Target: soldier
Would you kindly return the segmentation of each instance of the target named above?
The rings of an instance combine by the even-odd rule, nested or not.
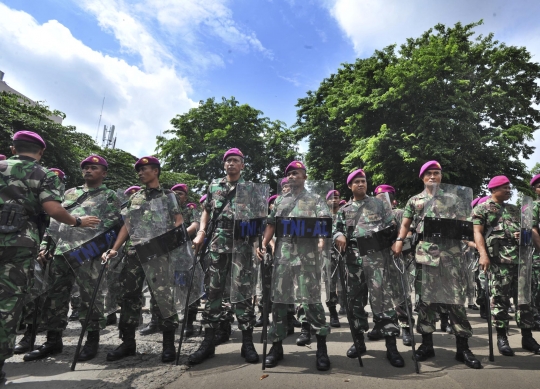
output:
[[[325,303],[330,313],[330,326],[338,328],[341,327],[339,320],[337,309],[338,299],[338,295],[337,291],[338,287],[337,277],[338,279],[337,263],[337,259],[335,251],[331,249],[331,274],[332,272],[331,283],[329,286],[330,294],[330,299]],[[331,211],[333,222],[335,222],[336,216],[339,209],[340,195],[339,191],[335,190],[331,190],[326,196],[327,205]]]
[[[14,156],[6,160],[0,162],[0,174],[3,178],[0,182],[0,269],[0,334],[0,381],[6,376],[3,368],[5,359],[12,357],[17,325],[20,321],[29,279],[39,243],[37,224],[37,217],[43,210],[55,220],[76,227],[91,227],[100,223],[99,219],[93,216],[77,218],[69,214],[61,205],[63,194],[60,181],[57,175],[48,171],[39,164],[46,147],[44,140],[36,133],[29,131],[20,131],[14,134],[11,150]]]
[[[288,304],[275,299],[277,294],[286,300],[295,299],[295,296],[288,296],[282,295],[293,291],[284,292],[274,290],[278,284],[283,288],[291,288],[292,285],[282,285],[289,282],[282,278],[287,277],[295,277],[298,289],[309,294],[310,287],[319,290],[321,280],[317,278],[317,272],[321,270],[316,268],[313,274],[301,271],[303,267],[310,268],[320,255],[317,250],[322,251],[324,247],[324,239],[318,239],[318,247],[311,244],[301,246],[294,238],[284,238],[278,236],[275,244],[273,281],[274,295],[272,310],[273,321],[267,337],[273,342],[265,361],[266,367],[275,367],[279,360],[283,359],[283,349],[282,342],[287,335],[287,322]],[[298,216],[313,217],[331,217],[324,198],[306,190],[305,181],[307,177],[305,165],[298,161],[292,161],[285,170],[288,190],[276,199],[274,208],[269,215],[261,248],[257,251],[260,259],[264,258],[267,246],[274,235],[277,217],[294,217]],[[318,370],[324,371],[330,369],[330,362],[327,351],[326,338],[330,330],[327,324],[324,309],[321,302],[301,304],[307,323],[315,329],[317,341],[316,366]],[[317,296],[311,296],[320,302],[320,291]],[[312,238],[309,243],[316,243]],[[296,263],[300,266],[291,266]],[[293,273],[298,270],[300,274]]]
[[[538,228],[533,228],[533,237],[536,247],[533,255],[532,272],[532,304],[534,308],[535,319],[534,330],[540,331],[540,250],[539,252],[540,244],[540,236],[538,233]],[[530,184],[533,188],[537,197],[534,203],[533,216],[534,225],[538,226],[540,222],[540,174],[537,174],[531,179]]]
[[[420,169],[419,177],[423,180],[425,187],[423,192],[410,198],[407,203],[404,212],[400,231],[393,249],[396,256],[401,254],[403,246],[403,241],[409,233],[411,224],[417,216],[416,232],[420,234],[424,232],[424,225],[423,221],[426,216],[432,217],[437,216],[431,205],[435,196],[443,196],[444,194],[439,187],[442,180],[442,167],[437,161],[428,161]],[[472,336],[472,329],[463,305],[453,304],[439,304],[449,313],[456,340],[457,351],[455,356],[456,360],[463,362],[469,367],[477,369],[482,367],[480,362],[469,349],[468,338]],[[422,343],[416,351],[416,361],[423,361],[435,356],[432,336],[435,329],[435,323],[438,304],[432,303],[424,298],[425,288],[423,284],[422,289],[417,307],[418,311],[418,318],[417,331],[422,334]],[[449,239],[438,244],[420,240],[416,248],[416,263],[431,263],[443,260],[451,265],[451,267],[458,266],[463,262],[460,243]],[[441,209],[437,208],[437,215],[446,212],[451,213],[461,209],[466,209],[469,203],[463,204],[457,196],[448,193],[447,197],[453,201],[453,209],[444,209],[445,205],[441,205]],[[454,295],[455,291],[446,289],[443,284],[439,286],[448,297]],[[432,282],[423,268],[423,279]],[[450,284],[453,280],[447,280]]]
[[[0,161],[6,160],[6,156],[2,154],[0,154]]]
[[[386,256],[382,250],[366,256],[360,255],[358,247],[351,247],[347,250],[348,243],[353,239],[366,236],[366,230],[376,231],[396,224],[390,205],[380,200],[367,195],[367,182],[365,173],[361,168],[348,175],[347,184],[353,194],[353,199],[339,210],[334,225],[334,241],[340,252],[347,252],[346,261],[349,276],[347,295],[349,310],[354,318],[354,328],[356,332],[353,336],[358,340],[362,350],[357,350],[354,343],[347,352],[348,358],[357,358],[358,352],[362,353],[366,351],[363,333],[368,330],[368,316],[364,308],[364,296],[367,292],[365,285],[366,281],[365,268],[370,263],[376,263],[390,259],[390,249],[386,248]],[[404,360],[397,350],[396,338],[399,334],[397,314],[393,308],[381,311],[382,306],[371,295],[371,300],[373,319],[385,338],[387,351],[387,358],[393,367],[404,367]],[[381,294],[386,295],[390,289],[381,282]],[[388,295],[384,299],[392,300],[392,296]],[[398,284],[397,278],[394,283]]]
[[[44,344],[24,356],[24,361],[33,361],[61,352],[63,347],[62,333],[67,327],[70,296],[75,280],[80,284],[81,300],[79,319],[83,323],[88,311],[95,280],[91,278],[77,277],[70,265],[62,255],[63,251],[56,247],[53,259],[50,264],[51,285],[43,305],[42,325],[47,331],[47,339]],[[102,219],[106,228],[112,227],[120,222],[120,204],[115,191],[107,188],[103,182],[107,175],[108,164],[105,159],[97,155],[92,155],[84,159],[80,164],[85,185],[68,189],[65,194],[65,199],[62,205],[66,208],[102,196],[106,197],[107,205],[102,213],[98,207],[94,212],[99,213],[94,215]],[[106,327],[106,318],[98,309],[94,309],[89,322],[87,340],[79,356],[78,361],[85,361],[93,359],[97,354],[100,336],[98,332]],[[44,260],[46,255],[47,241],[52,236],[47,236],[40,246],[40,257]],[[81,242],[64,242],[74,248],[80,246]]]
[[[491,311],[497,333],[497,344],[499,352],[505,356],[513,356],[514,352],[509,345],[507,335],[510,317],[508,313],[509,299],[513,296],[517,309],[515,317],[518,327],[521,328],[523,348],[536,354],[540,354],[540,346],[532,336],[531,329],[534,325],[534,313],[531,304],[518,304],[518,284],[531,282],[526,279],[519,279],[518,267],[520,262],[519,245],[521,227],[521,210],[514,205],[505,203],[511,196],[511,187],[509,179],[504,176],[494,176],[487,185],[492,197],[484,203],[476,206],[473,212],[474,233],[476,246],[480,256],[479,265],[484,271],[491,270],[491,277],[489,285],[491,293]],[[538,219],[533,224],[537,229]]]
[[[222,301],[226,298],[224,294],[227,280],[230,276],[232,257],[234,220],[236,199],[236,184],[245,182],[241,175],[244,165],[244,155],[238,148],[231,148],[224,154],[223,160],[226,177],[212,180],[209,186],[200,221],[200,228],[193,242],[196,252],[200,251],[206,236],[206,229],[211,219],[217,224],[213,235],[206,237],[210,240],[209,258],[210,262],[208,278],[205,282],[207,298],[202,316],[202,323],[205,329],[204,339],[198,350],[189,356],[189,363],[198,364],[215,354],[214,338],[223,319]],[[235,312],[238,322],[238,326],[242,333],[242,341],[241,356],[249,363],[255,363],[259,361],[259,356],[254,348],[252,335],[255,322],[255,316],[252,298],[244,301],[235,303],[232,308]]]

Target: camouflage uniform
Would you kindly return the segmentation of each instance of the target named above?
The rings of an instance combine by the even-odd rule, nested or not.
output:
[[[490,198],[484,203],[477,205],[473,211],[473,225],[483,225],[485,234],[489,227],[494,227],[486,241],[486,245],[491,262],[490,269],[492,276],[490,280],[491,304],[491,310],[494,320],[494,326],[498,328],[508,328],[510,317],[508,311],[511,296],[517,303],[519,251],[518,242],[514,239],[513,232],[520,232],[521,210],[513,204],[504,204],[500,218],[498,215],[502,206],[496,203]],[[516,305],[515,319],[519,328],[528,329],[534,327],[534,314],[531,305]],[[496,239],[503,239],[505,244],[500,244],[498,257],[494,249]]]
[[[383,285],[380,271],[382,264],[390,259],[384,251],[364,256],[361,256],[357,247],[348,245],[346,256],[346,263],[348,272],[347,289],[347,297],[350,311],[354,319],[353,327],[357,334],[366,332],[369,328],[368,315],[365,311],[365,296],[368,290],[366,282],[374,282],[374,287],[379,284],[381,294],[377,293],[371,296],[370,302],[373,307],[380,303],[376,298],[382,296],[386,299],[390,285]],[[395,223],[395,218],[387,203],[373,197],[367,196],[362,200],[351,200],[341,208],[338,212],[334,226],[334,239],[344,234],[348,242],[352,239],[366,236],[366,232],[381,229]],[[396,312],[393,308],[380,312],[375,312],[380,309],[373,309],[373,321],[385,337],[399,336],[400,331]],[[366,275],[364,267],[364,261],[374,269],[373,278],[366,280]],[[399,280],[395,279],[395,285],[399,285]],[[394,266],[392,262],[388,265]]]
[[[0,361],[12,357],[16,333],[16,329],[20,321],[26,293],[31,281],[30,277],[39,242],[38,228],[35,219],[43,209],[42,204],[48,201],[56,201],[61,202],[63,194],[60,180],[55,173],[48,171],[32,158],[24,156],[15,156],[0,162],[0,209],[7,203],[11,203],[15,200],[24,207],[29,217],[24,226],[20,231],[8,234],[0,233]],[[9,181],[9,185],[4,184]]]
[[[218,328],[220,323],[228,320],[229,314],[222,307],[222,301],[230,295],[225,291],[230,289],[226,287],[230,277],[232,262],[233,238],[233,228],[236,203],[236,196],[234,196],[225,207],[216,221],[217,225],[211,237],[209,253],[209,269],[205,284],[207,295],[207,299],[202,316],[202,323],[205,328]],[[229,192],[234,188],[236,184],[245,182],[241,176],[237,182],[228,182],[226,178],[214,179],[209,185],[207,197],[203,205],[212,220],[214,210],[221,208]],[[255,316],[252,298],[233,304],[232,309],[235,313],[238,321],[238,327],[241,331],[252,329],[255,322]]]
[[[540,322],[540,253],[538,249],[535,249],[533,254],[532,283],[531,287],[532,301],[533,308],[536,322]],[[534,202],[533,215],[533,227],[539,227],[540,221],[540,199],[538,199]]]
[[[318,270],[312,265],[314,257],[318,256],[317,247],[309,244],[299,245],[291,238],[284,238],[278,237],[276,240],[274,260],[273,285],[279,284],[280,280],[285,279],[285,273],[293,267],[305,274],[298,274],[299,290],[306,290],[309,296],[310,285],[314,285],[318,290],[321,280],[317,278]],[[304,188],[304,192],[294,196],[292,192],[279,196],[275,201],[275,205],[267,220],[267,224],[276,225],[276,217],[282,216],[297,217],[330,217],[330,212],[324,199],[308,192]],[[282,292],[273,289],[272,323],[268,333],[268,341],[279,342],[287,337],[287,316],[290,304],[276,302],[276,297]],[[300,315],[299,320],[307,321],[319,336],[327,336],[330,330],[326,322],[325,312],[322,303],[301,303],[299,309]],[[286,216],[280,213],[296,198],[301,198]],[[293,296],[282,296],[277,300],[291,300]],[[288,262],[282,266],[275,260],[279,258]],[[300,266],[290,266],[293,262]],[[309,242],[314,243],[315,239]]]
[[[62,255],[66,250],[80,246],[80,242],[63,242],[62,248],[56,247],[53,259],[50,263],[50,287],[43,305],[42,322],[44,328],[48,331],[63,331],[67,327],[69,306],[75,281],[78,283],[80,299],[79,320],[83,323],[88,311],[98,272],[95,267],[101,267],[99,258],[93,260],[92,264],[80,268],[80,273],[77,278],[71,267]],[[80,208],[75,208],[72,214],[79,216],[95,216],[103,220],[104,228],[108,229],[119,223],[120,217],[120,204],[115,191],[108,189],[104,183],[96,188],[88,188],[84,186],[80,186],[66,190],[63,207],[67,208],[76,202],[82,195],[89,196],[83,201],[90,204],[93,197],[107,196],[107,205],[102,213],[100,207],[96,205],[94,213],[92,208],[85,208],[91,212],[85,215],[77,213]],[[94,309],[88,325],[88,331],[96,331],[105,328],[106,319],[103,313],[103,306],[98,309]],[[45,250],[47,245],[45,241],[41,244],[40,250]],[[94,269],[90,272],[86,272],[90,267]],[[51,239],[47,235],[44,240]]]
[[[138,326],[143,302],[142,290],[145,278],[151,279],[152,275],[146,275],[130,237],[125,244],[127,254],[124,260],[124,266],[119,277],[119,284],[123,292],[121,300],[121,311],[119,325],[120,331]],[[136,211],[145,203],[155,199],[169,195],[173,192],[160,186],[157,188],[144,188],[133,194],[129,199],[126,207],[122,212],[129,217],[130,211]],[[157,317],[159,326],[162,331],[169,331],[177,328],[179,320],[177,314],[164,318],[157,304],[151,304],[152,313]],[[163,216],[154,212],[146,212],[150,220],[144,220],[144,225],[132,226],[138,229],[144,229],[147,225],[150,229],[154,224],[163,222]],[[180,214],[180,209],[168,201],[169,211],[169,215],[176,215]],[[157,257],[152,264],[155,268],[159,268],[159,262],[162,257]],[[154,291],[149,287],[152,298],[154,298]]]
[[[422,266],[417,266],[417,270],[415,286],[416,294],[420,296],[416,308],[418,315],[417,331],[422,334],[429,334],[434,332],[437,318],[437,311],[448,313],[454,333],[460,337],[468,338],[472,336],[472,328],[467,318],[465,306],[455,304],[441,304],[431,303],[423,299],[422,294],[424,289],[441,287],[430,283],[429,276],[422,276]],[[455,264],[462,262],[460,243],[448,240],[435,244],[420,240],[416,248],[416,259],[417,265],[426,264],[438,264],[437,268],[441,266],[440,261],[448,261]],[[419,221],[416,228],[418,233],[423,233],[423,225],[422,221],[425,216],[438,217],[445,213],[452,219],[456,214],[465,214],[465,205],[456,198],[455,209],[437,209],[437,215],[431,207],[426,213],[425,206],[433,197],[425,190],[423,192],[410,198],[404,209],[403,218]],[[457,276],[447,280],[451,281],[460,282]],[[448,269],[456,268],[456,266],[449,266]],[[449,295],[455,292],[448,290]]]

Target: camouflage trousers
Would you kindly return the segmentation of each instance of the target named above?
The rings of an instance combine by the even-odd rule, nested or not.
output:
[[[143,299],[142,292],[145,275],[143,268],[136,253],[130,250],[124,260],[125,262],[119,278],[119,284],[123,291],[121,299],[121,311],[119,325],[120,330],[131,327],[136,327],[140,325],[139,319],[143,304]],[[158,304],[154,304],[152,308],[152,314],[156,315],[160,329],[163,331],[173,330],[178,327],[179,320],[177,314],[164,318],[162,315]],[[149,290],[152,296],[155,296],[152,289],[149,285]]]
[[[37,254],[37,248],[5,246],[0,246],[0,362],[12,356],[16,337],[16,331],[20,321],[27,291],[30,284],[30,276],[34,259]]]
[[[268,341],[276,342],[284,340],[287,336],[287,316],[290,315],[290,304],[286,304],[273,302],[272,307],[272,323],[269,329],[268,336]],[[303,313],[299,320],[306,320],[316,332],[317,335],[326,336],[330,333],[330,329],[326,322],[326,318],[324,309],[322,303],[318,303],[310,304],[304,303],[299,306]]]
[[[347,296],[348,310],[352,313],[353,321],[353,328],[356,333],[363,333],[369,330],[368,315],[365,309],[366,304],[367,284],[364,271],[361,265],[347,263]],[[383,312],[373,313],[373,321],[376,327],[379,328],[385,337],[399,336],[400,332],[397,316],[395,309],[391,309]]]
[[[508,312],[511,297],[517,304],[518,298],[517,294],[518,288],[518,265],[508,264],[495,264],[491,263],[491,278],[489,283],[491,294],[491,312],[493,316],[493,323],[496,328],[508,328],[511,317]],[[533,307],[527,304],[521,305],[516,304],[516,308],[515,319],[519,328],[528,329],[534,327],[534,316]]]
[[[76,278],[75,274],[70,266],[64,258],[60,256],[55,256],[49,264],[51,277],[49,289],[47,293],[43,304],[41,320],[43,327],[48,331],[62,331],[66,329],[68,321],[69,304],[71,299],[71,294]],[[96,281],[98,272],[96,267],[94,272],[84,273],[87,277],[80,271],[81,277],[77,278],[79,285],[80,300],[79,317],[81,323],[83,323],[89,310],[89,306]],[[92,312],[87,329],[89,331],[97,331],[106,327],[106,319],[103,313],[103,309],[96,298],[96,303]],[[98,258],[92,266],[101,266]],[[91,275],[95,273],[95,278]]]
[[[532,302],[534,313],[536,317],[540,316],[540,267],[533,265],[532,274],[532,283],[531,288]]]
[[[228,316],[227,312],[222,309],[222,303],[230,298],[226,293],[227,279],[230,278],[232,262],[232,254],[228,253],[222,253],[210,252],[208,255],[210,260],[208,273],[208,277],[205,280],[205,286],[207,295],[207,299],[202,316],[202,323],[205,328],[218,328],[220,322],[223,322]],[[243,330],[252,329],[256,319],[253,304],[252,297],[243,301],[232,304],[231,309],[236,315],[238,323],[238,329]]]
[[[476,279],[475,277],[476,285],[476,289],[477,295],[476,300],[476,304],[481,305],[486,305],[485,279],[485,274],[483,270],[477,270],[476,273]]]
[[[339,281],[337,267],[337,261],[333,259],[331,261],[331,270],[330,281],[329,285],[326,285],[329,291],[329,299],[326,303],[327,308],[336,307],[339,302],[338,293],[339,285]]]

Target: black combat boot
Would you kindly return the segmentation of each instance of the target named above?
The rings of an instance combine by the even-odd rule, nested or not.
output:
[[[468,342],[468,338],[456,336],[456,346],[457,350],[456,352],[455,359],[461,362],[465,363],[465,365],[471,368],[476,369],[481,369],[482,367],[481,363],[474,355],[469,348]]]
[[[206,328],[204,338],[202,342],[197,351],[196,351],[188,357],[189,364],[197,364],[201,363],[205,360],[214,356],[215,354],[215,347],[214,342],[215,330],[212,328]]]
[[[242,330],[242,338],[241,357],[244,357],[246,362],[251,363],[255,363],[259,362],[259,356],[254,347],[253,340],[253,329]]]
[[[231,323],[228,319],[219,323],[219,327],[215,330],[214,339],[214,345],[217,346],[228,341],[229,341],[232,330]]]
[[[417,362],[418,361],[423,361],[427,360],[427,359],[435,356],[433,345],[432,333],[428,333],[430,334],[422,334],[422,342],[418,349],[417,349],[415,354]]]
[[[80,316],[78,309],[72,309],[72,312],[68,319],[70,321],[78,321]]]
[[[407,346],[411,346],[413,334],[412,335],[409,327],[403,327],[402,330],[402,339],[403,345]]]
[[[78,357],[78,361],[85,361],[93,359],[97,354],[98,349],[99,345],[100,335],[99,330],[95,331],[87,331],[87,339],[83,348]]]
[[[277,341],[279,342],[273,342],[272,346],[269,352],[266,357],[265,362],[265,367],[271,368],[277,366],[278,362],[279,361],[283,359],[283,352],[282,341]]]
[[[472,303],[474,304],[468,304],[468,308],[472,310],[479,310],[479,308],[476,304]]]
[[[364,354],[367,351],[365,343],[364,335],[365,334],[361,333],[356,335],[358,343],[359,343],[360,350],[360,354]],[[353,359],[358,357],[358,355],[356,347],[354,343],[353,343],[351,347],[348,349],[347,354],[346,354],[348,358],[352,358]]]
[[[32,361],[45,358],[50,355],[61,353],[63,348],[62,337],[62,331],[47,331],[47,339],[45,343],[36,349],[24,355],[23,360],[26,361]]]
[[[341,327],[336,307],[334,306],[330,307],[329,306],[330,316],[330,326],[333,327],[337,328]]]
[[[340,305],[340,308],[338,312],[339,315],[346,315],[346,311],[344,306],[342,305]]]
[[[499,351],[501,355],[508,356],[514,356],[514,352],[510,346],[508,340],[507,335],[506,328],[496,328],[497,334],[497,346]]]
[[[14,354],[23,354],[27,353],[32,350],[30,349],[30,345],[32,334],[32,325],[27,325],[26,330],[23,336],[23,337],[14,348]]]
[[[184,337],[190,337],[195,333],[193,323],[196,317],[196,313],[192,312],[188,312],[188,315],[186,319],[186,323],[184,331]]]
[[[310,344],[311,342],[311,327],[309,323],[308,322],[304,322],[303,324],[302,322],[302,327],[300,335],[296,340],[297,347],[298,346],[305,346]]]
[[[330,362],[327,351],[326,336],[316,335],[317,341],[316,364],[317,370],[326,371],[330,369]]]
[[[153,312],[149,323],[142,329],[139,331],[140,335],[144,336],[154,334],[159,332],[158,318],[157,317]]]
[[[175,334],[175,329],[168,329],[163,331],[163,342],[162,359],[161,357],[163,363],[171,362],[176,360]]]
[[[3,370],[4,364],[4,360],[0,360],[0,386],[4,384],[3,382],[4,378],[5,380],[6,374]]]
[[[539,355],[540,353],[540,346],[537,342],[533,337],[532,334],[531,329],[521,329],[522,337],[522,348],[529,351],[533,352],[535,354]]]
[[[396,336],[385,337],[386,347],[387,351],[386,356],[392,366],[397,367],[404,367],[404,359],[400,354],[397,349],[396,340]]]
[[[123,343],[114,350],[108,353],[106,357],[107,361],[116,361],[128,356],[136,356],[135,327],[136,326],[130,325],[132,326],[126,326],[120,329],[120,338],[122,339]]]
[[[117,324],[117,318],[116,313],[113,313],[109,315],[108,314],[106,322],[106,326],[115,325]]]
[[[367,334],[368,339],[372,341],[376,341],[380,340],[384,338],[384,336],[381,330],[375,325],[375,326],[371,332],[370,330]]]
[[[479,308],[480,312],[480,317],[487,320],[487,312],[486,305],[484,304],[480,304]]]

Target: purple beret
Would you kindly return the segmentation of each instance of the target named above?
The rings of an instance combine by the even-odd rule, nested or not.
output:
[[[32,143],[39,144],[42,148],[46,149],[46,144],[44,140],[42,139],[40,135],[31,131],[20,131],[16,133],[15,133],[13,137],[13,140],[26,141]]]
[[[481,198],[480,198],[477,203],[476,205],[478,205],[486,202],[491,196],[486,196]]]
[[[530,183],[531,187],[532,186],[536,184],[540,179],[540,174],[535,175],[531,180]]]
[[[383,184],[378,186],[377,186],[374,191],[375,194],[384,193],[395,193],[395,189],[391,186],[389,185]]]
[[[496,176],[492,178],[488,184],[488,189],[496,188],[497,187],[508,184],[510,183],[509,179],[505,176],[503,175],[499,175],[501,176]]]
[[[479,197],[475,198],[471,203],[471,207],[474,208],[478,203],[481,198]]]
[[[62,170],[55,168],[50,168],[49,171],[53,172],[62,180],[64,179],[65,175],[65,174]]]
[[[191,209],[196,209],[197,207],[198,206],[194,203],[189,203],[185,206]]]
[[[102,157],[98,155],[91,155],[85,159],[80,163],[80,167],[82,168],[87,164],[92,164],[101,165],[107,167],[108,167],[108,164],[106,160]]]
[[[151,164],[160,166],[160,163],[158,159],[152,156],[147,156],[139,159],[135,164],[135,170],[138,171],[140,167]]]
[[[341,206],[347,203],[347,201],[345,200],[341,200],[339,204]]]
[[[442,168],[438,161],[433,160],[427,162],[423,165],[422,166],[420,170],[419,176],[421,179],[426,170],[441,170],[442,172]]]
[[[278,196],[276,195],[272,195],[274,196],[270,196],[267,200],[268,205],[269,204],[273,203]]]
[[[358,176],[366,178],[365,172],[361,169],[358,169],[349,174],[349,175],[347,178],[347,185],[348,185]]]
[[[186,193],[187,195],[188,191],[188,188],[186,184],[184,184],[180,183],[182,184],[177,184],[172,187],[171,190],[174,191],[182,191]]]
[[[207,198],[207,194],[203,195],[200,199],[199,203],[203,203],[206,199]]]
[[[335,190],[332,190],[328,192],[326,196],[326,200],[327,200],[331,197],[338,196],[339,198],[340,194],[339,191]]]
[[[0,161],[6,160],[6,156],[2,154],[0,154]]]
[[[242,152],[237,148],[232,148],[228,150],[227,150],[224,155],[223,158],[223,162],[227,161],[225,160],[230,156],[239,156],[242,158],[244,158],[244,156]]]
[[[285,172],[285,176],[291,170],[295,170],[300,169],[307,170],[305,166],[302,162],[298,161],[293,161],[286,167]]]
[[[282,187],[287,184],[288,184],[288,178],[283,178],[280,183],[281,188]]]
[[[124,195],[131,195],[136,192],[140,190],[142,188],[138,186],[131,186],[124,191]]]

